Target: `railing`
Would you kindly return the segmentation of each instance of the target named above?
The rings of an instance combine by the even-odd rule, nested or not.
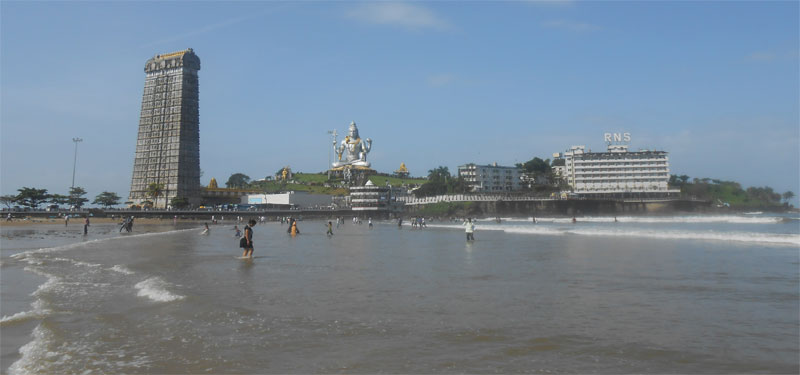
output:
[[[492,201],[546,201],[569,200],[609,200],[631,202],[653,202],[683,200],[700,201],[704,200],[692,198],[666,197],[643,197],[639,198],[627,197],[600,197],[572,196],[568,198],[552,197],[540,197],[525,195],[484,194],[455,194],[453,195],[442,195],[416,198],[412,196],[396,197],[397,202],[401,202],[407,205],[420,205],[433,204],[443,202],[469,202]],[[663,193],[669,191],[647,191],[651,193]],[[620,192],[608,192],[608,194],[619,193]]]
[[[484,201],[496,201],[500,200],[505,201],[542,201],[559,200],[559,198],[529,196],[525,195],[488,194],[455,194],[451,195],[442,195],[427,197],[422,197],[404,196],[395,198],[398,202],[402,202],[408,205],[430,204],[442,202],[461,202]]]

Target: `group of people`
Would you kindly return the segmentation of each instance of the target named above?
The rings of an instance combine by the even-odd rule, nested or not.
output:
[[[212,224],[218,224],[218,219],[217,221],[216,215],[211,215],[211,220]],[[234,220],[240,223],[244,221],[244,217],[240,216],[236,216]],[[258,218],[258,222],[263,223],[267,220],[265,216],[259,216]],[[224,215],[220,215],[219,221],[224,221]]]
[[[90,225],[90,220],[88,215],[85,215],[84,222],[84,228],[83,233],[84,235],[88,235],[88,229]],[[65,226],[68,226],[71,215],[67,214],[65,215],[64,216],[65,222]],[[7,217],[7,221],[11,221],[11,214],[9,213]]]
[[[239,245],[243,250],[242,258],[252,259],[254,250],[253,239],[253,227],[257,224],[256,220],[251,219],[245,227],[243,233],[239,230],[238,225],[234,225],[234,237],[240,238]],[[474,241],[475,224],[471,218],[467,218],[463,223],[466,229],[467,241]],[[297,224],[297,220],[291,217],[286,220],[289,224],[287,232],[294,236],[300,233]],[[334,235],[333,230],[333,221],[328,221],[326,225],[327,230],[326,235],[330,237]],[[424,218],[418,217],[411,220],[413,225],[420,225],[424,226]],[[206,222],[203,234],[207,234],[210,230]],[[337,216],[337,226],[344,222],[341,218]],[[398,220],[398,225],[402,227],[402,218]],[[368,220],[371,229],[372,227],[371,216]],[[281,223],[285,222],[281,219]]]
[[[424,217],[416,217],[411,219],[412,228],[420,229],[425,228],[427,227],[426,222]]]

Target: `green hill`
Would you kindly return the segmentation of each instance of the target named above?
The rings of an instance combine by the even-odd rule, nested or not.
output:
[[[781,203],[782,200],[788,200],[795,196],[793,192],[777,193],[770,187],[750,187],[744,190],[739,183],[706,178],[696,178],[690,183],[687,176],[673,176],[670,183],[680,187],[683,196],[698,199],[708,200],[718,205],[726,205],[736,209],[764,209],[768,210],[785,209],[792,207],[786,203]]]

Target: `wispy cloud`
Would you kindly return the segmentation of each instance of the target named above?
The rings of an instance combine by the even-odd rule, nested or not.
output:
[[[583,22],[563,19],[553,20],[546,21],[541,24],[542,27],[561,30],[578,33],[591,32],[601,30],[599,26]]]
[[[140,47],[150,47],[170,43],[203,34],[238,23],[253,17],[252,15],[245,15],[247,16],[242,16],[225,20],[217,23],[206,25],[197,29],[192,30],[176,35],[144,44]]]
[[[430,86],[435,87],[440,87],[448,85],[454,82],[456,78],[455,75],[448,73],[443,73],[445,74],[440,74],[429,76],[427,81]]]
[[[758,51],[751,54],[747,56],[747,60],[751,61],[764,62],[770,62],[776,60],[777,56],[775,53],[762,51]]]
[[[255,12],[240,16],[226,19],[215,23],[210,24],[179,34],[166,38],[153,41],[142,45],[139,47],[151,47],[174,42],[228,27],[242,22],[260,17],[270,13],[273,13],[289,5],[287,4],[283,4],[261,11]]]
[[[574,0],[526,0],[527,3],[538,5],[551,6],[571,6],[575,4],[577,2]]]
[[[430,9],[417,4],[413,4],[398,2],[383,2],[379,3],[366,3],[358,6],[350,10],[347,14],[348,18],[371,24],[396,26],[411,30],[433,29],[440,30],[445,30],[451,28],[450,23],[444,19],[438,16]]]

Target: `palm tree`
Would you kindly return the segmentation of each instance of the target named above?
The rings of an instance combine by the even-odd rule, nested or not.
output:
[[[156,183],[152,183],[148,185],[147,192],[148,196],[152,197],[154,201],[154,206],[157,206],[157,199],[161,194],[164,188],[163,184]]]

